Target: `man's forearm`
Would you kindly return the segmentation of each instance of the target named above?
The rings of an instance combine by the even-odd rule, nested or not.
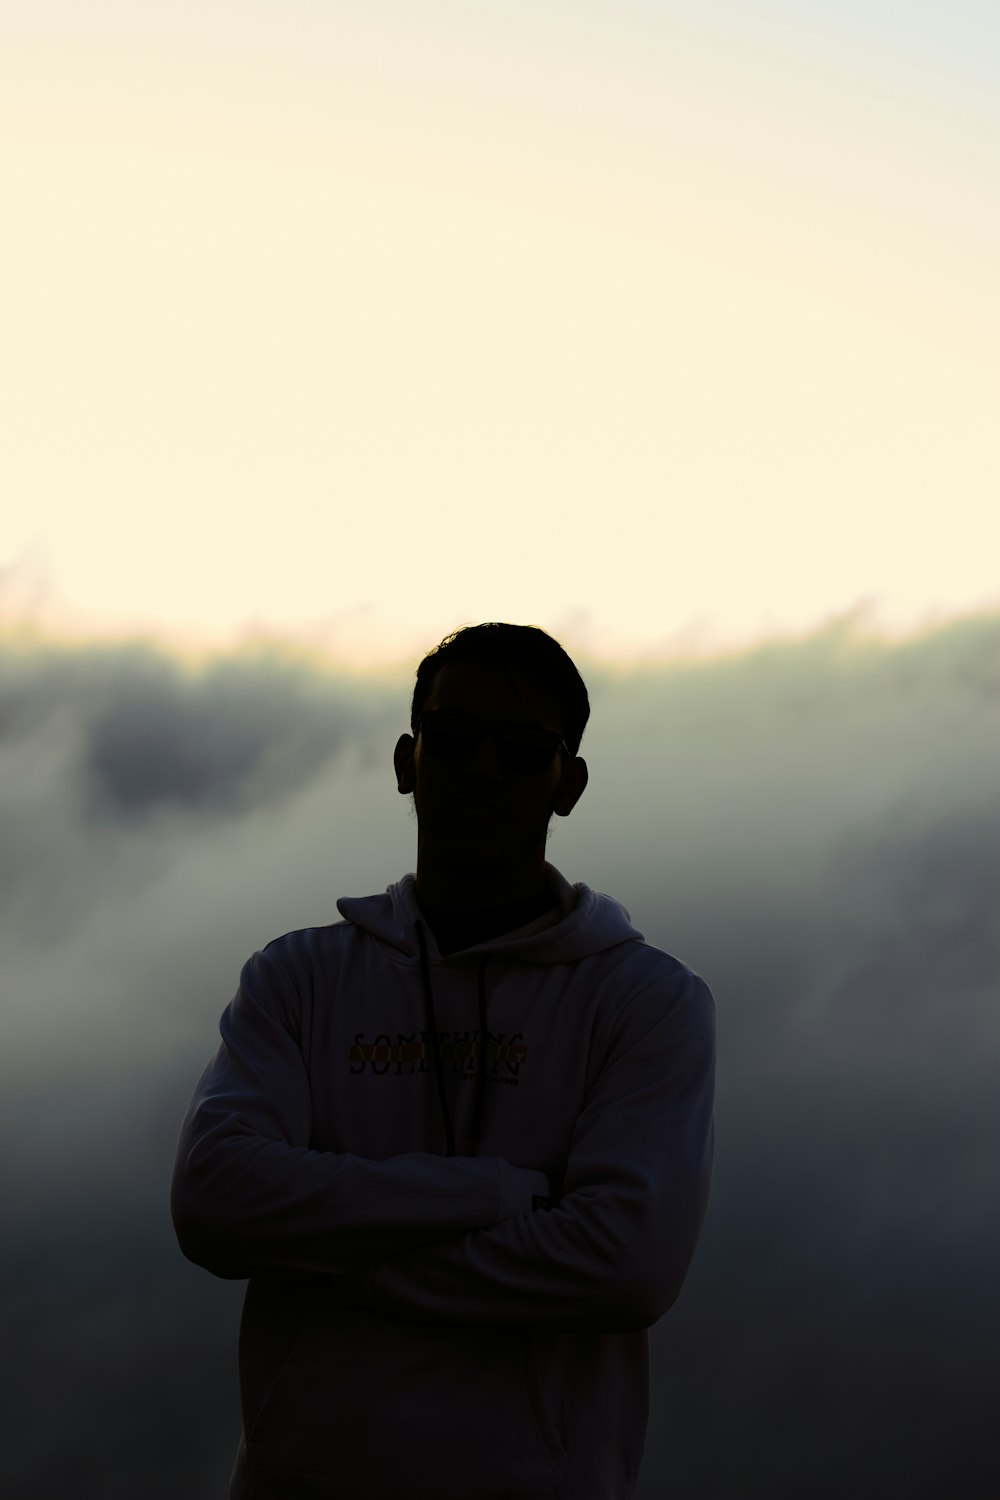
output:
[[[550,1199],[553,1185],[543,1171],[516,1167],[499,1157],[447,1157],[414,1152],[377,1161],[348,1153],[319,1152],[248,1134],[225,1134],[209,1132],[182,1137],[173,1179],[171,1207],[178,1240],[186,1256],[222,1277],[241,1278],[263,1270],[343,1275],[388,1256],[499,1223],[516,1214],[530,1212],[535,1199]]]

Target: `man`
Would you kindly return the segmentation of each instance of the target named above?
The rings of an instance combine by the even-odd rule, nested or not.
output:
[[[675,1302],[694,1250],[707,1204],[713,1135],[714,1005],[708,988],[683,963],[646,943],[618,902],[564,878],[544,857],[550,816],[569,816],[588,784],[587,764],[576,754],[590,710],[585,687],[568,655],[541,629],[492,623],[457,631],[419,665],[408,734],[401,735],[393,756],[398,792],[413,796],[418,826],[417,870],[379,896],[338,900],[342,921],[281,936],[251,957],[221,1023],[222,1045],[200,1081],[182,1130],[172,1189],[173,1220],[184,1254],[221,1277],[249,1278],[239,1345],[244,1432],[230,1489],[231,1500],[552,1500],[626,1500],[636,1483],[648,1412],[648,1328]]]

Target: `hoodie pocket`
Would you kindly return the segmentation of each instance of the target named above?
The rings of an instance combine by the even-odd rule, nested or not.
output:
[[[469,1329],[437,1326],[339,1310],[308,1314],[247,1435],[247,1458],[251,1470],[262,1475],[295,1477],[299,1483],[317,1480],[317,1495],[352,1494],[351,1485],[367,1496],[433,1497],[437,1500],[506,1500],[510,1497],[550,1500],[559,1493],[566,1458],[544,1403],[530,1338],[491,1327]]]

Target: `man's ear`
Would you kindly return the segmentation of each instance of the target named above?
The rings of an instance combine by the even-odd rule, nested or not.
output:
[[[587,764],[581,757],[576,757],[565,766],[553,802],[553,811],[560,816],[568,816],[582,795],[588,783],[589,775]]]
[[[414,792],[414,779],[413,758],[415,747],[415,741],[412,735],[404,734],[399,737],[395,747],[393,759],[399,794],[408,794]]]

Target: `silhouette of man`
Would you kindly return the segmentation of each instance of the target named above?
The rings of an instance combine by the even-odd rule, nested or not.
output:
[[[398,792],[413,796],[418,826],[417,869],[381,895],[338,900],[341,922],[285,934],[251,957],[220,1023],[221,1046],[199,1082],[181,1131],[170,1202],[183,1253],[220,1277],[248,1278],[239,1345],[243,1432],[230,1489],[231,1500],[626,1500],[636,1485],[648,1413],[648,1328],[674,1304],[693,1254],[707,1205],[713,1140],[714,1004],[707,986],[683,963],[645,942],[617,901],[567,880],[544,857],[550,817],[570,815],[589,782],[578,751],[590,710],[585,686],[568,654],[537,628],[491,623],[456,632],[419,664],[408,733],[393,753]]]

